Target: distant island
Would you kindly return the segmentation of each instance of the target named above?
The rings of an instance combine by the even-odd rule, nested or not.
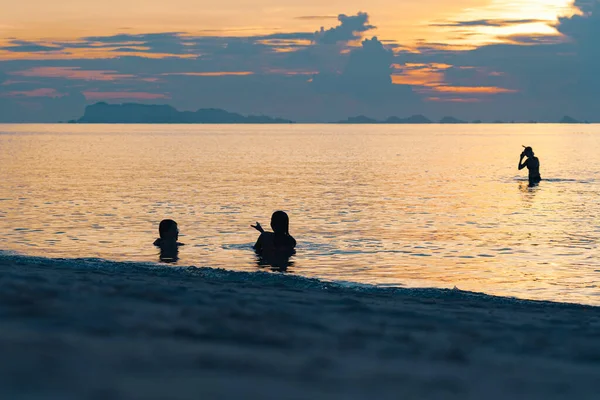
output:
[[[468,122],[466,121],[460,120],[456,118],[449,116],[445,116],[447,117],[443,117],[439,122],[439,123],[444,124],[464,124]]]
[[[422,115],[413,115],[413,116],[406,118],[401,118],[393,116],[384,121],[383,123],[392,124],[427,124],[432,123],[432,121],[426,117]]]
[[[213,108],[200,109],[196,111],[180,111],[169,105],[152,105],[136,103],[112,104],[100,102],[86,107],[84,114],[80,119],[68,121],[71,123],[89,123],[154,124],[290,124],[295,121],[261,115],[250,115],[246,116],[221,109]],[[392,116],[384,120],[379,120],[362,115],[350,117],[345,120],[333,122],[339,124],[480,124],[487,122],[480,120],[475,120],[470,122],[450,116],[446,116],[437,121],[432,120],[423,115],[418,114],[404,118]],[[565,116],[556,122],[562,124],[582,124],[590,122],[578,120],[569,116]],[[532,124],[538,123],[538,121],[527,121],[521,122],[496,120],[488,123],[497,124],[513,123]]]
[[[220,109],[208,108],[195,111],[179,111],[170,105],[149,105],[136,103],[114,104],[100,102],[86,107],[84,114],[80,119],[69,121],[71,123],[147,123],[158,124],[167,123],[176,124],[180,123],[185,124],[289,124],[293,121],[265,116],[245,116]]]
[[[362,116],[351,117],[346,120],[336,122],[342,124],[431,124],[435,123],[444,124],[464,124],[470,123],[450,116],[446,116],[436,122],[422,115],[413,115],[406,118],[402,118],[395,116],[393,116],[381,121],[361,115]],[[474,123],[483,123],[479,120],[471,122]]]
[[[345,120],[336,122],[342,124],[428,124],[433,122],[422,115],[414,115],[410,117],[406,118],[401,118],[394,116],[390,117],[383,121],[378,121],[378,120],[361,115],[362,116],[351,117]]]
[[[482,124],[487,122],[478,119],[471,122],[461,120],[451,116],[445,116],[438,121],[434,121],[422,115],[416,115],[406,118],[402,118],[394,116],[388,118],[384,120],[378,120],[362,115],[349,118],[335,123],[340,124],[437,124]],[[589,124],[589,121],[579,121],[569,116],[566,116],[555,122],[565,124]],[[517,123],[522,124],[536,124],[540,122],[531,120],[522,122],[494,120],[491,124],[505,124],[509,123],[513,124]],[[554,122],[545,122],[549,124]]]
[[[580,121],[573,118],[569,116],[564,116],[559,122],[559,123],[564,124],[589,124],[589,122],[587,121]]]

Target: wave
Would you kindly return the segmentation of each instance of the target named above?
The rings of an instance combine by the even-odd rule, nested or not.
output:
[[[68,271],[81,273],[85,271],[122,274],[125,279],[135,275],[166,279],[197,279],[217,283],[269,288],[274,287],[281,289],[329,291],[368,294],[376,296],[397,296],[405,298],[411,298],[443,300],[468,300],[483,304],[487,303],[520,305],[533,304],[554,307],[591,307],[587,305],[532,300],[495,296],[482,293],[464,291],[457,288],[452,289],[430,288],[410,288],[393,286],[364,284],[356,282],[327,280],[303,277],[298,275],[278,273],[263,271],[249,272],[235,271],[218,268],[189,266],[167,266],[162,264],[112,261],[96,258],[83,258],[73,259],[36,257],[16,254],[0,250],[0,270],[15,268],[27,268],[46,269],[50,272]],[[3,277],[7,276],[3,271]]]

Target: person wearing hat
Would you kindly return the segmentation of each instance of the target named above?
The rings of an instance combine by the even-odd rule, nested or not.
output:
[[[525,147],[524,151],[521,153],[520,158],[518,169],[521,170],[527,167],[529,171],[529,185],[532,186],[537,185],[542,179],[540,173],[540,161],[535,155],[533,151],[532,147]],[[522,160],[526,157],[528,158],[524,161]]]

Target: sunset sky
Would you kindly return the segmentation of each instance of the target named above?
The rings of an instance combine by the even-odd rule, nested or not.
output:
[[[451,42],[462,30],[438,26],[432,29],[433,24],[452,21],[492,19],[515,20],[540,20],[534,23],[516,23],[505,29],[484,29],[478,28],[470,30],[493,40],[494,36],[509,33],[527,32],[552,33],[548,25],[556,22],[558,15],[567,15],[573,12],[572,1],[566,0],[456,0],[451,2],[444,0],[406,0],[402,1],[372,0],[368,2],[356,0],[334,0],[326,2],[319,0],[307,0],[295,4],[285,5],[279,0],[223,0],[216,2],[205,2],[194,0],[172,0],[168,2],[157,0],[130,1],[124,0],[105,0],[100,3],[60,0],[56,1],[38,0],[26,0],[3,5],[1,21],[2,36],[23,39],[73,39],[84,36],[110,35],[118,33],[186,32],[199,35],[214,33],[233,36],[305,31],[310,31],[321,25],[331,27],[335,25],[336,18],[340,13],[353,14],[359,11],[367,12],[378,27],[373,33],[384,38],[409,44],[421,40]]]
[[[600,32],[600,5],[594,0],[502,0],[415,0],[327,1],[307,0],[287,5],[279,0],[221,0],[215,3],[193,0],[106,0],[96,3],[66,0],[24,0],[3,5],[0,17],[0,121],[52,121],[79,117],[86,105],[97,101],[167,103],[181,109],[216,107],[244,113],[268,114],[303,121],[331,121],[362,113],[379,118],[423,113],[434,118],[449,115],[467,119],[524,119],[555,120],[568,113],[577,118],[595,120],[596,90],[600,84],[595,72],[600,60],[594,40]]]

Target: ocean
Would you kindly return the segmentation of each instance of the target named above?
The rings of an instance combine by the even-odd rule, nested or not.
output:
[[[249,226],[257,221],[268,228],[271,212],[282,209],[290,215],[290,232],[298,241],[297,252],[284,273],[352,285],[364,284],[411,288],[451,288],[517,298],[600,305],[600,267],[598,241],[600,234],[600,127],[596,125],[215,125],[102,125],[40,124],[36,125],[0,125],[0,252],[25,256],[159,263],[159,252],[153,245],[161,218],[172,218],[179,223],[181,247],[178,262],[167,266],[196,266],[242,271],[270,271],[251,251],[258,234]],[[516,170],[522,145],[532,146],[541,162],[542,183],[536,188],[528,187],[527,172]]]

